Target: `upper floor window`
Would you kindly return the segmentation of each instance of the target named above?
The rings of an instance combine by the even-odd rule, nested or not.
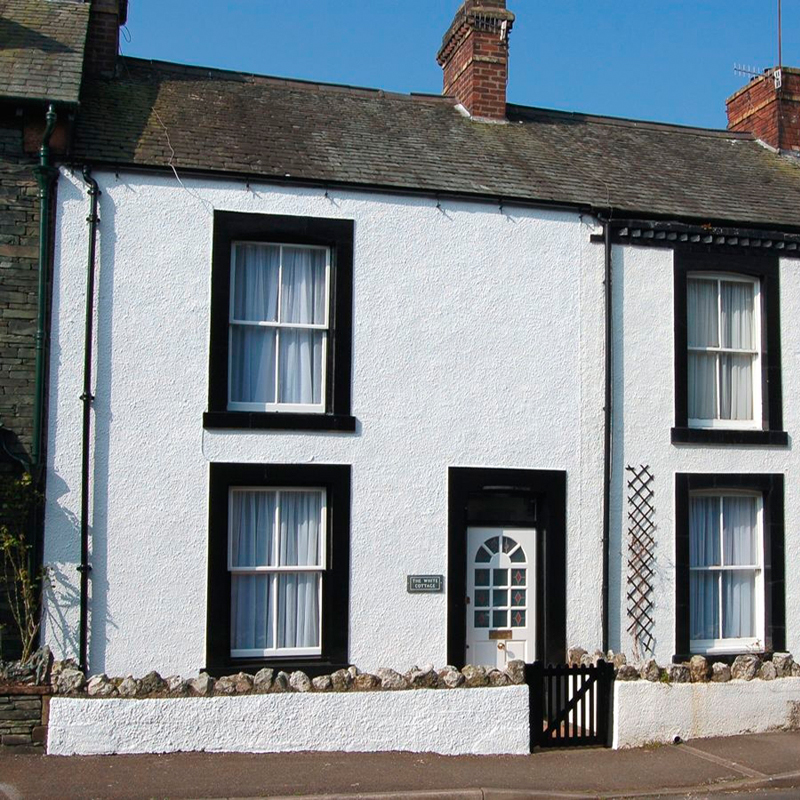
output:
[[[689,274],[687,285],[688,372],[688,409],[689,425],[693,427],[761,427],[761,386],[759,366],[761,333],[759,280],[737,275]]]
[[[356,421],[351,414],[353,270],[354,222],[350,220],[215,211],[214,218],[208,408],[203,421],[206,428],[356,431]]]
[[[232,247],[231,291],[230,296],[229,391],[228,408],[232,410],[324,412],[326,354],[328,339],[330,252],[329,248],[236,241]]]
[[[683,249],[674,250],[675,424],[671,432],[672,443],[740,444],[747,445],[787,445],[789,436],[783,429],[781,371],[779,259],[773,254]]]

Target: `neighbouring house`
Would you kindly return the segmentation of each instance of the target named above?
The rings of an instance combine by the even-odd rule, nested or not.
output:
[[[44,562],[51,568],[42,639],[61,657],[76,657],[92,673],[228,674],[267,666],[319,675],[353,663],[366,670],[424,663],[505,665],[509,660],[563,662],[571,644],[670,663],[701,653],[717,660],[800,649],[800,583],[788,568],[800,553],[800,460],[791,443],[800,422],[800,334],[792,323],[800,311],[800,69],[769,69],[728,100],[729,131],[708,130],[507,105],[509,41],[515,19],[502,0],[464,1],[437,54],[444,73],[444,95],[406,95],[118,57],[116,33],[125,8],[110,1],[95,57],[105,66],[84,75],[70,153],[59,160],[52,266]]]

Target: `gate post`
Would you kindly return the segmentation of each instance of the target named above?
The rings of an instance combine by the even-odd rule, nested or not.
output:
[[[531,753],[539,744],[542,733],[543,707],[542,706],[544,666],[540,660],[533,663],[526,663],[524,668],[525,682],[529,689],[529,712],[530,746]]]

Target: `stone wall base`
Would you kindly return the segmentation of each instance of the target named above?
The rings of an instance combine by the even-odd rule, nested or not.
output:
[[[41,686],[2,686],[0,690],[0,747],[33,746],[42,746],[46,743],[50,701],[50,688]]]

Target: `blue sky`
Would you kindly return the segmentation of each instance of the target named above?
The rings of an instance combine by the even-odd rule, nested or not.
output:
[[[777,63],[777,0],[637,0],[507,0],[517,19],[511,38],[509,101],[521,104],[711,127],[725,127],[724,99],[747,80],[733,71],[736,62],[762,69]],[[441,92],[441,73],[434,56],[460,0],[176,0],[130,0],[129,20],[121,48],[127,55],[310,80],[377,87],[392,91]],[[800,67],[800,0],[783,0],[783,63]]]

